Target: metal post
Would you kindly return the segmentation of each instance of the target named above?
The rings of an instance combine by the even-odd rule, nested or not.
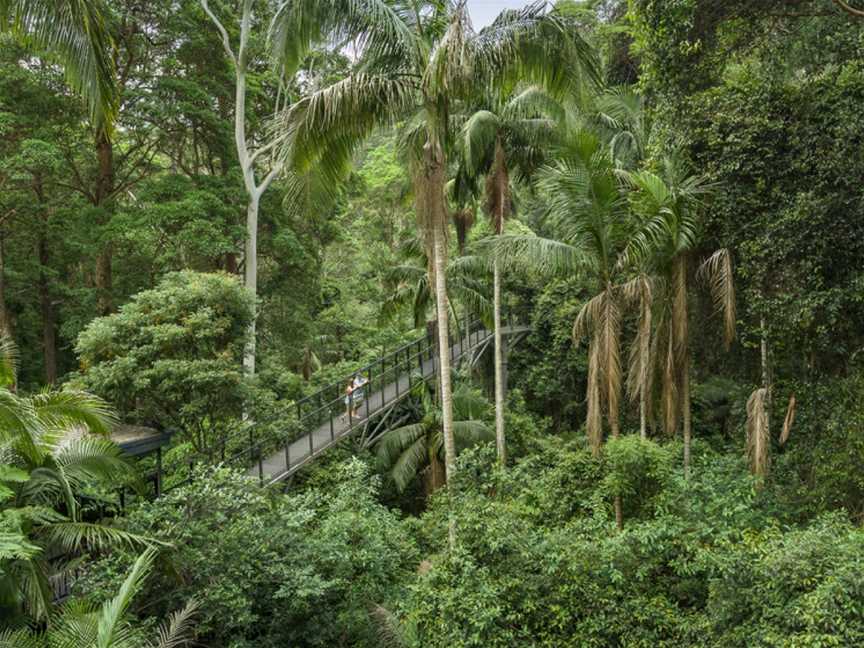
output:
[[[254,462],[254,443],[253,428],[251,425],[249,428],[249,448],[250,462]]]
[[[397,351],[394,358],[395,359],[394,368],[394,377],[396,388],[396,397],[398,400],[400,393],[400,386],[401,370],[398,351]]]
[[[328,408],[329,414],[329,422],[331,441],[335,439],[335,435],[333,417],[332,408]]]
[[[290,442],[286,437],[285,448],[285,455],[286,471],[291,468],[290,455]]]
[[[308,433],[309,441],[310,455],[310,459],[314,454],[314,440],[313,438],[314,434],[314,430]]]

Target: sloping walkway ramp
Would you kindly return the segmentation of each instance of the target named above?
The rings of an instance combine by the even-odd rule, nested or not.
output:
[[[263,485],[273,484],[289,477],[330,447],[365,426],[369,420],[383,414],[394,405],[408,396],[416,380],[429,380],[435,376],[437,364],[436,346],[430,334],[379,358],[372,364],[358,369],[370,382],[365,388],[365,400],[357,409],[357,416],[345,417],[344,391],[351,376],[299,401],[297,405],[297,415],[302,427],[310,431],[271,454],[261,453],[247,474],[258,478]],[[473,354],[492,342],[493,334],[478,322],[451,338],[450,357],[454,363],[468,354]],[[516,325],[511,322],[502,329],[502,334],[508,336],[523,334],[530,330],[527,326]]]

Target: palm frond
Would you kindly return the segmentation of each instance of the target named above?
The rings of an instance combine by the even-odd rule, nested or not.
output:
[[[89,480],[100,481],[109,485],[118,485],[122,483],[133,482],[139,477],[134,464],[127,458],[120,447],[108,438],[85,436],[67,440],[57,447],[52,454],[54,460],[74,484],[80,485]]]
[[[182,609],[172,613],[167,622],[159,628],[157,641],[151,648],[183,648],[191,644],[194,618],[199,608],[197,601],[191,600]]]
[[[116,415],[110,406],[102,399],[86,392],[74,390],[46,390],[32,396],[29,400],[38,419],[49,431],[65,432],[77,427],[82,427],[92,433],[106,435],[110,433],[117,421]]]
[[[453,428],[454,440],[456,441],[458,449],[464,449],[487,441],[491,441],[495,439],[495,432],[492,428],[482,421],[474,420],[465,420],[461,421],[454,421]]]
[[[414,102],[416,87],[412,79],[401,77],[390,78],[386,76],[357,72],[331,85],[301,99],[277,117],[273,127],[275,133],[284,143],[278,155],[287,162],[288,177],[303,178],[314,166],[325,183],[337,184],[350,170],[355,148],[375,127],[388,124],[404,113]]]
[[[497,260],[502,272],[518,270],[525,272],[534,272],[543,277],[565,276],[576,272],[586,265],[586,258],[578,249],[564,242],[552,239],[526,235],[504,235],[491,237],[477,247],[482,250],[487,251],[490,257]]]
[[[151,548],[146,550],[138,557],[116,595],[102,609],[99,615],[97,636],[95,644],[96,648],[112,648],[117,638],[125,635],[124,617],[135,595],[142,589],[144,581],[150,573],[157,554],[156,550]]]
[[[462,128],[462,142],[464,157],[469,174],[473,176],[479,175],[484,170],[492,156],[499,133],[501,123],[497,114],[487,110],[478,110],[471,115]]]
[[[167,546],[166,543],[115,528],[93,523],[68,521],[58,522],[37,531],[36,537],[57,548],[62,551],[72,553],[85,547],[104,549],[116,546],[124,546],[131,547],[156,545]]]
[[[0,0],[0,31],[9,31],[33,46],[46,56],[62,64],[68,84],[87,101],[95,126],[110,130],[118,108],[118,95],[111,55],[112,40],[109,33],[106,18],[107,10],[102,0]]]
[[[327,42],[338,48],[350,40],[358,51],[374,58],[397,57],[407,57],[412,60],[418,55],[417,44],[412,30],[394,4],[381,0],[287,0],[281,4],[270,25],[268,36],[273,57],[290,73],[297,69],[316,43]]]
[[[584,83],[600,84],[597,60],[592,49],[579,33],[577,22],[555,10],[546,12],[546,2],[535,1],[520,9],[502,11],[493,23],[479,32],[473,40],[475,76],[482,87],[500,88],[506,95],[517,83],[535,83],[555,93],[566,94],[577,92]]]
[[[403,492],[420,472],[428,457],[429,449],[425,435],[406,447],[391,465],[389,473],[395,484],[399,492]]]
[[[16,382],[19,363],[19,350],[13,339],[0,330],[0,387],[13,387]]]
[[[627,380],[627,389],[632,401],[644,396],[646,402],[650,398],[651,390],[651,366],[652,314],[654,298],[654,278],[644,274],[640,274],[622,286],[622,293],[627,300],[637,305],[638,313],[636,335],[630,349],[629,364]]]
[[[384,465],[391,466],[406,449],[425,437],[426,431],[422,424],[416,423],[391,429],[381,437],[376,449],[379,459]]]
[[[7,445],[33,465],[38,465],[46,453],[41,446],[41,442],[44,435],[43,427],[30,400],[20,397],[7,389],[0,388],[0,443]]]
[[[25,630],[4,630],[0,632],[0,648],[45,648],[45,644],[41,635]]]
[[[374,605],[370,616],[375,620],[378,630],[378,645],[384,648],[406,648],[408,644],[406,640],[404,629],[398,617],[392,612],[386,608],[380,605]]]
[[[711,255],[700,267],[698,273],[708,285],[714,302],[715,310],[723,316],[723,327],[724,343],[728,351],[728,349],[735,336],[736,317],[734,279],[731,256],[731,252],[726,248],[722,248]]]
[[[746,443],[751,472],[757,477],[762,478],[767,474],[770,458],[769,452],[770,444],[770,432],[768,426],[767,399],[767,389],[763,387],[754,391],[748,399],[746,407],[747,418],[746,431]]]

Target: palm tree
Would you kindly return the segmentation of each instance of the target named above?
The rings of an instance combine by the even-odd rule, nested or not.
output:
[[[434,294],[429,285],[429,262],[422,240],[418,237],[411,237],[402,242],[399,248],[400,261],[388,269],[384,277],[384,283],[387,294],[381,308],[382,319],[389,320],[409,308],[412,315],[413,327],[418,328],[424,326],[434,306]],[[447,271],[448,290],[452,298],[461,302],[467,311],[486,315],[489,310],[489,302],[484,273],[486,269],[480,259],[470,255],[448,259]],[[458,319],[452,300],[448,300],[450,315],[454,320]]]
[[[592,279],[594,293],[577,314],[573,329],[574,342],[589,337],[586,430],[589,445],[596,456],[600,454],[603,440],[603,411],[612,437],[620,435],[619,407],[622,382],[620,353],[624,295],[621,284],[619,260],[628,236],[627,205],[623,188],[617,179],[613,162],[608,150],[594,133],[585,129],[578,129],[562,140],[556,161],[540,169],[538,186],[548,200],[548,217],[558,236],[558,240],[529,236],[499,235],[495,248],[495,254],[502,266],[524,266],[544,275],[580,273]],[[623,524],[620,498],[615,497],[616,524]]]
[[[0,545],[0,607],[16,613],[23,609],[36,619],[46,618],[51,604],[49,576],[68,567],[51,564],[53,558],[73,555],[86,546],[101,547],[119,543],[141,543],[144,539],[115,529],[84,521],[78,495],[85,485],[95,483],[113,486],[135,480],[135,469],[122,455],[120,448],[105,436],[114,423],[114,416],[104,402],[89,394],[73,391],[44,391],[33,396],[21,396],[11,391],[15,380],[16,356],[13,345],[7,340],[0,340],[0,503],[0,518],[13,537],[14,550]]]
[[[662,381],[661,401],[664,424],[667,434],[677,431],[679,414],[683,418],[684,463],[685,476],[689,474],[692,430],[690,392],[689,310],[688,299],[692,281],[697,276],[704,278],[709,285],[717,311],[722,314],[724,343],[728,348],[735,336],[735,303],[731,253],[725,249],[718,250],[701,265],[698,273],[691,272],[698,240],[700,200],[712,189],[701,177],[689,174],[677,158],[665,158],[661,176],[650,171],[622,172],[622,176],[635,190],[634,205],[642,223],[631,239],[624,257],[625,263],[650,263],[664,280],[664,290],[659,299],[663,306],[658,324],[655,360],[660,366]]]
[[[114,598],[97,607],[87,603],[71,603],[66,605],[61,612],[52,619],[49,628],[42,632],[26,630],[0,632],[0,648],[63,648],[69,646],[80,648],[180,648],[191,645],[192,622],[197,606],[191,602],[175,613],[157,629],[154,638],[148,639],[147,632],[133,624],[130,618],[129,609],[134,598],[141,590],[144,582],[151,572],[156,555],[156,550],[148,549],[136,561]]]
[[[401,493],[419,474],[423,474],[425,491],[428,496],[445,484],[443,433],[443,423],[440,408],[436,406],[429,386],[425,383],[419,383],[416,389],[420,392],[421,418],[419,422],[392,429],[384,434],[378,444],[378,458],[386,469]],[[453,394],[454,416],[457,420],[453,424],[454,436],[459,447],[465,448],[493,438],[493,434],[483,420],[488,407],[487,401],[475,390],[465,383],[457,386]]]
[[[503,235],[505,221],[512,215],[511,186],[510,174],[517,171],[521,180],[527,180],[540,165],[544,157],[544,143],[547,147],[553,139],[555,120],[560,120],[562,113],[560,106],[539,87],[531,86],[503,101],[488,98],[484,101],[485,107],[477,110],[470,115],[462,129],[464,173],[471,179],[485,174],[485,206],[495,236]],[[496,442],[499,463],[502,467],[506,465],[506,439],[504,426],[505,390],[503,346],[501,327],[501,276],[498,262],[493,257],[493,306]]]
[[[96,129],[109,131],[117,112],[117,96],[113,63],[110,55],[111,39],[106,26],[106,8],[102,0],[0,0],[0,32],[9,32],[59,62],[63,66],[68,84],[87,101]]]
[[[453,409],[449,354],[449,312],[447,288],[447,208],[444,193],[449,151],[453,140],[450,119],[454,101],[479,88],[509,88],[521,78],[560,87],[577,85],[586,69],[593,75],[596,68],[588,45],[576,34],[575,25],[556,11],[546,12],[545,2],[536,2],[521,10],[503,12],[492,26],[477,33],[472,30],[464,3],[368,0],[289,0],[283,4],[274,23],[273,42],[289,66],[302,59],[315,41],[355,42],[359,50],[356,71],[343,80],[315,92],[294,104],[282,117],[282,127],[287,134],[285,149],[291,168],[303,172],[311,166],[320,165],[336,180],[350,167],[353,147],[380,125],[403,121],[403,137],[413,180],[416,212],[424,235],[436,305],[446,475],[450,478],[455,470],[456,451],[453,432]]]

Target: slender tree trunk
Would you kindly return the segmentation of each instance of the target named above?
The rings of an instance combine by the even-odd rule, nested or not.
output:
[[[49,281],[45,271],[49,261],[49,253],[46,239],[44,234],[40,234],[37,245],[37,253],[40,265],[39,276],[39,287],[40,305],[43,333],[43,355],[45,380],[47,384],[54,384],[57,379],[56,332],[56,319],[50,292]]]
[[[494,350],[495,394],[496,442],[500,467],[506,467],[506,444],[504,416],[506,383],[504,373],[503,345],[501,327],[501,280],[499,264],[495,259],[493,267]],[[505,151],[499,134],[496,140],[495,151],[491,179],[487,185],[494,193],[489,202],[489,207],[494,211],[491,215],[493,227],[496,236],[502,236],[505,219],[509,216],[510,210],[509,175]]]
[[[639,406],[640,410],[640,435],[641,439],[646,440],[647,438],[647,413],[646,409],[647,405],[646,400],[646,395],[644,390],[640,389],[640,402]]]
[[[98,312],[102,315],[106,315],[111,313],[113,309],[113,298],[112,294],[113,286],[113,272],[112,268],[113,256],[113,244],[107,241],[97,255],[96,262],[95,282],[97,293],[97,306]]]
[[[623,530],[623,507],[622,498],[620,495],[616,495],[613,502],[616,525],[617,530]],[[612,438],[616,439],[620,437],[620,424],[617,416],[610,420],[610,430]]]
[[[448,300],[446,289],[446,277],[445,273],[447,252],[444,236],[440,226],[434,226],[432,232],[434,239],[435,291],[437,318],[437,328],[441,391],[440,397],[441,401],[444,443],[445,451],[445,467],[448,483],[456,473],[456,453],[453,432],[453,410],[450,357]]]
[[[114,168],[113,143],[108,135],[104,130],[99,130],[96,139],[96,146],[98,162],[98,174],[94,204],[106,211],[110,208],[109,202],[111,193],[114,189]],[[113,309],[113,275],[112,271],[113,245],[111,241],[105,241],[96,256],[95,285],[97,293],[97,310],[102,315],[108,315]]]
[[[250,198],[247,208],[247,218],[246,222],[247,230],[245,245],[244,285],[251,294],[257,299],[257,230],[259,202],[257,194],[253,194]],[[243,365],[245,373],[250,376],[255,375],[257,303],[249,328],[247,342],[244,350]]]
[[[682,370],[681,383],[681,395],[683,410],[683,430],[684,452],[684,475],[687,479],[690,473],[692,428],[690,394],[690,370],[689,351],[685,350],[685,358]]]
[[[220,33],[225,53],[234,65],[235,76],[234,127],[235,145],[247,195],[246,239],[244,249],[245,262],[244,283],[247,290],[257,299],[257,236],[260,198],[281,170],[281,163],[276,163],[260,181],[256,181],[255,170],[256,157],[268,150],[272,151],[275,141],[264,145],[253,151],[250,147],[246,129],[246,109],[248,54],[248,46],[252,28],[252,12],[253,0],[243,0],[241,5],[239,45],[235,55],[227,31],[209,6],[208,0],[199,0],[202,8]],[[246,375],[255,374],[257,305],[256,311],[249,328],[247,345],[244,350],[243,365]]]
[[[505,467],[507,460],[504,418],[505,396],[505,386],[501,315],[501,281],[499,265],[496,259],[493,263],[493,285],[494,335],[495,405],[496,442],[499,466]]]
[[[688,309],[687,298],[687,258],[682,254],[675,260],[675,289],[673,310],[675,345],[675,352],[680,360],[678,369],[681,386],[680,398],[683,417],[684,471],[685,479],[690,475],[692,426],[690,392],[690,363]]]
[[[764,315],[760,317],[760,348],[762,379],[762,383],[766,391],[765,412],[766,426],[770,431],[770,417],[772,401],[772,390],[773,384],[767,335],[767,327]]]
[[[442,411],[442,421],[445,455],[445,468],[448,491],[452,491],[450,484],[456,473],[456,452],[453,431],[453,411],[450,356],[448,298],[446,288],[446,265],[447,253],[445,235],[446,220],[436,220],[432,227],[433,243],[433,260],[435,271],[435,293],[436,303],[441,407]],[[451,515],[448,525],[449,547],[453,549],[456,543],[456,531],[455,520]],[[440,187],[443,204],[443,182]]]

